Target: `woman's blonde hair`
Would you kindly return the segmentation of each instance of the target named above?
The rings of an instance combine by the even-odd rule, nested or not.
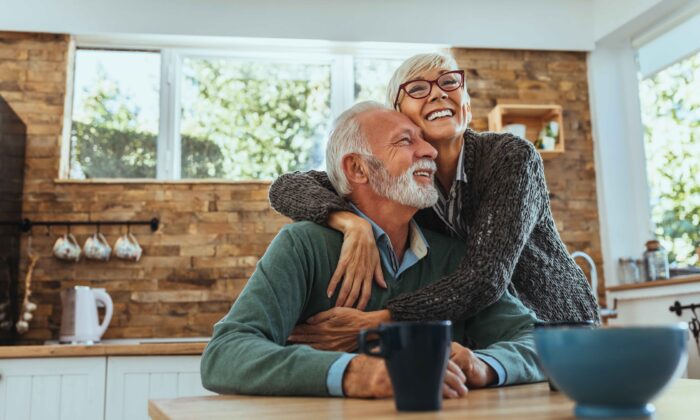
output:
[[[399,86],[404,82],[415,79],[428,72],[435,69],[458,70],[459,68],[453,56],[447,53],[426,53],[413,56],[404,61],[397,69],[392,76],[387,86],[386,103],[388,107],[394,108],[394,102],[399,91]],[[399,100],[397,101],[396,110],[399,110]],[[466,80],[464,88],[466,94]],[[465,99],[469,100],[468,93]]]

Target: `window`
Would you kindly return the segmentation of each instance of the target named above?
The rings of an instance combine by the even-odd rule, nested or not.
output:
[[[700,264],[698,253],[700,249],[700,159],[700,74],[700,52],[645,78],[640,78],[640,98],[645,135],[645,147],[653,222],[656,226],[656,233],[663,245],[669,252],[669,260],[680,266]]]
[[[393,60],[364,58],[354,59],[354,80],[355,78],[354,90],[355,100],[358,101],[372,100],[384,103],[386,101],[385,94],[388,82],[391,76],[403,60]]]
[[[137,50],[98,49],[93,45],[85,45],[76,51],[70,151],[69,178],[112,178],[267,180],[292,170],[323,169],[326,135],[333,119],[354,102],[368,100],[384,102],[387,82],[394,71],[406,57],[427,49],[404,50],[401,54],[372,51],[370,55],[296,50],[290,52],[279,48],[250,52],[251,48],[231,49],[179,48],[145,48]]]
[[[151,52],[84,50],[77,50],[76,55],[76,64],[71,132],[70,178],[154,178],[156,174],[156,139],[158,134],[159,114],[160,54]]]

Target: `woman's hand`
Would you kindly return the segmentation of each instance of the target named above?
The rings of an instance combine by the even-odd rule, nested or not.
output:
[[[469,349],[453,341],[451,348],[450,360],[456,364],[464,373],[466,377],[466,383],[469,388],[481,388],[496,383],[497,379],[497,375],[493,368],[479,358]]]
[[[340,257],[335,271],[329,283],[327,290],[328,298],[332,296],[340,281],[343,280],[336,302],[337,307],[353,307],[357,302],[357,308],[361,310],[365,309],[370,299],[373,279],[383,288],[387,287],[382,271],[380,258],[370,223],[357,215],[346,211],[331,212],[328,222],[331,227],[342,232],[344,236]]]
[[[388,310],[364,312],[351,308],[335,307],[309,318],[306,323],[296,326],[287,340],[299,344],[306,344],[318,350],[341,351],[350,352],[358,349],[357,335],[361,329],[374,328],[383,322],[389,322],[391,318]]]

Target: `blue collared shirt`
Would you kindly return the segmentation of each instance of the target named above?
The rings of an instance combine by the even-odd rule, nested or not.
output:
[[[427,255],[429,251],[429,246],[416,222],[412,219],[409,226],[409,247],[405,250],[403,259],[399,262],[388,235],[372,220],[358,209],[354,204],[350,203],[355,213],[370,223],[382,262],[383,266],[396,282],[400,275]],[[358,354],[345,353],[332,364],[327,375],[327,389],[331,396],[344,397],[342,382],[345,370],[350,362]],[[491,356],[483,355],[475,352],[476,356],[489,365],[496,371],[498,378],[497,387],[505,383],[505,370],[501,363]]]

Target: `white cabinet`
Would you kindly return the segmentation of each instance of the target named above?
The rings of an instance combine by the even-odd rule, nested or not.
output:
[[[200,396],[214,394],[204,389],[201,384],[200,373],[200,356],[125,356],[123,357],[107,357],[107,384],[105,420],[127,420],[148,419],[148,399]]]
[[[148,399],[214,395],[202,387],[200,376],[200,356],[132,356],[102,357],[57,357],[14,359],[0,359],[0,420],[21,420],[30,419],[53,420],[148,419],[147,405]]]
[[[677,284],[664,284],[659,281],[658,286],[635,289],[607,291],[607,302],[614,302],[618,314],[616,319],[609,319],[609,325],[614,326],[647,325],[664,325],[681,322],[686,323],[691,319],[692,313],[688,310],[683,311],[680,317],[669,309],[677,300],[684,306],[692,303],[700,304],[700,282]],[[688,364],[686,373],[688,378],[695,379],[700,379],[700,351],[691,333],[688,345]]]
[[[103,418],[104,406],[106,361],[104,357],[80,357],[82,358],[0,359],[0,420],[32,419],[89,420]]]

